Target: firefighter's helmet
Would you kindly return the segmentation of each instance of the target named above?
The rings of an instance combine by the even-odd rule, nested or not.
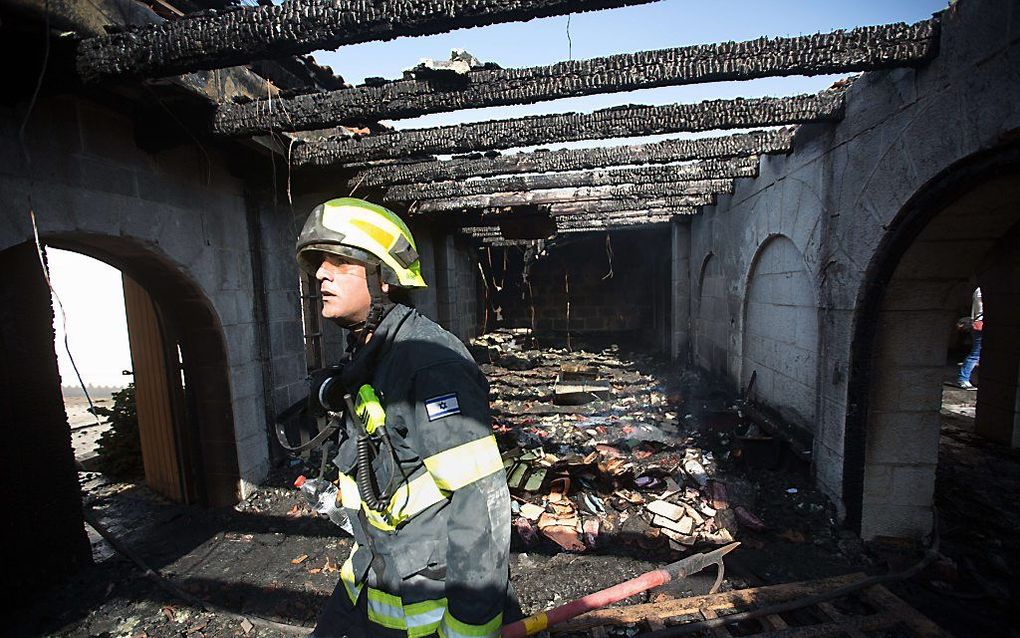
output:
[[[356,198],[337,198],[316,206],[304,225],[296,245],[296,257],[302,269],[313,275],[321,263],[318,253],[324,252],[339,255],[364,263],[379,263],[382,282],[401,288],[424,288],[428,286],[421,275],[419,257],[413,237],[405,224],[396,214],[384,207]]]

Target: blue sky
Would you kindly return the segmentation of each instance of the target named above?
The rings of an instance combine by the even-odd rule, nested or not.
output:
[[[318,63],[330,66],[350,84],[361,84],[365,77],[397,78],[422,58],[447,59],[452,48],[465,49],[484,62],[494,62],[505,68],[552,64],[567,59],[582,59],[629,52],[756,38],[763,36],[792,36],[869,25],[923,20],[947,6],[946,0],[873,1],[843,2],[792,0],[755,1],[733,0],[723,3],[696,2],[692,0],[663,0],[649,4],[573,15],[568,18],[564,16],[463,30],[430,36],[348,46],[314,54]],[[535,105],[478,109],[447,114],[437,114],[392,123],[400,129],[545,113],[573,111],[586,112],[622,103],[659,104],[729,98],[790,95],[821,90],[841,76],[826,76],[813,78],[793,77],[644,90],[612,95],[564,99]]]

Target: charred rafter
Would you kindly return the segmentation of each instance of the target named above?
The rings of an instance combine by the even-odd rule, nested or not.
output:
[[[627,169],[505,177],[478,180],[400,185],[389,188],[383,198],[388,201],[407,201],[456,197],[495,193],[547,189],[628,184],[646,184],[757,176],[758,157],[744,157],[725,160],[708,160],[684,165],[656,166]]]
[[[578,201],[548,204],[547,209],[549,214],[554,217],[569,215],[589,215],[596,216],[602,214],[611,213],[624,209],[638,211],[665,210],[678,215],[687,215],[696,213],[697,209],[680,198],[674,197],[618,200],[614,199]]]
[[[291,0],[277,6],[245,7],[208,15],[152,25],[121,33],[87,39],[80,44],[77,64],[80,75],[87,80],[120,77],[164,76],[199,70],[220,68],[356,43],[446,32],[455,29],[507,22],[525,21],[533,18],[646,3],[654,0],[425,0],[414,2],[403,0],[355,0],[344,2],[324,2],[320,0]]]
[[[837,120],[842,117],[843,93],[839,91],[824,91],[819,94],[782,98],[720,100],[661,106],[644,106],[630,105],[605,109],[588,114],[571,113],[403,131],[353,138],[331,138],[302,144],[294,148],[293,157],[296,165],[315,165],[322,166],[388,158],[518,147],[556,142],[736,128],[744,128]]]
[[[464,109],[530,103],[569,97],[705,82],[754,79],[771,76],[843,73],[918,64],[931,58],[936,48],[937,22],[928,20],[911,25],[900,23],[789,38],[767,38],[624,54],[586,60],[568,61],[547,66],[513,69],[483,69],[466,73],[457,84],[441,85],[433,81],[405,79],[374,86],[362,86],[277,100],[272,104],[265,100],[243,104],[224,103],[219,108],[213,124],[217,133],[236,135],[259,134],[271,129],[288,131],[317,129]]]
[[[716,194],[732,192],[733,181],[725,180],[708,180],[669,184],[622,185],[603,187],[585,187],[511,193],[503,193],[444,199],[426,200],[415,203],[410,210],[415,213],[429,213],[558,203],[585,200],[612,199],[636,199],[671,198],[677,206],[698,206],[710,203]]]
[[[349,185],[382,186],[420,182],[434,182],[510,174],[581,170],[586,170],[624,165],[654,164],[701,159],[721,158],[789,152],[792,147],[793,127],[711,138],[671,140],[639,145],[546,151],[537,151],[487,158],[455,158],[451,160],[410,163],[394,163],[371,167],[361,171],[351,178]]]
[[[571,234],[587,232],[603,232],[611,230],[623,230],[641,228],[658,225],[668,225],[672,220],[668,218],[661,218],[659,219],[637,220],[630,221],[626,220],[588,225],[572,226],[561,227],[557,229],[557,234]]]

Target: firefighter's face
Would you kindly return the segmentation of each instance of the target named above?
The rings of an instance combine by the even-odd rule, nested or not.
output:
[[[371,300],[366,281],[366,269],[363,264],[333,254],[321,253],[322,260],[315,274],[316,278],[319,282],[322,299],[322,316],[342,324],[349,325],[364,321],[368,316],[371,304]]]

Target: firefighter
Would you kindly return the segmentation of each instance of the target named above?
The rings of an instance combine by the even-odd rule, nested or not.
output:
[[[425,287],[415,243],[405,224],[388,209],[356,198],[339,198],[315,207],[301,232],[296,249],[299,265],[320,282],[323,316],[349,330],[347,361],[340,371],[315,390],[329,410],[341,410],[339,395],[348,406],[335,463],[339,469],[339,497],[353,525],[355,546],[341,569],[340,580],[317,622],[312,638],[387,636],[469,638],[498,636],[502,624],[521,616],[508,587],[510,504],[504,469],[490,425],[487,382],[461,341],[409,306],[391,300],[407,290]]]

